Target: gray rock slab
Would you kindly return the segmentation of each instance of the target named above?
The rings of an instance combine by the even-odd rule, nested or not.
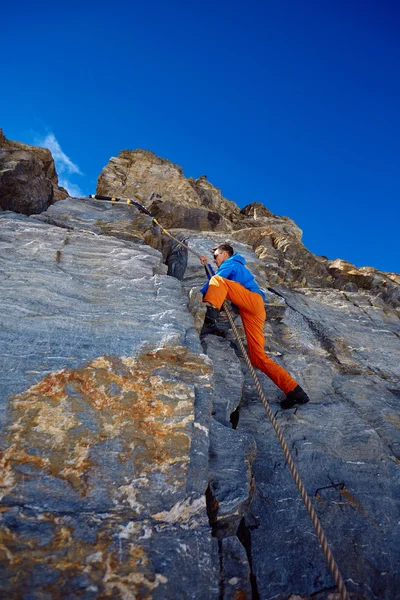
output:
[[[54,225],[69,230],[75,230],[90,231],[99,235],[103,234],[130,241],[141,242],[143,233],[150,228],[152,223],[152,218],[144,215],[136,208],[123,203],[108,203],[86,198],[75,199],[68,198],[58,202],[39,215],[34,215],[34,218],[42,222]]]
[[[45,374],[68,365],[72,367],[102,355],[133,356],[145,347],[154,348],[168,343],[180,345],[194,325],[186,309],[187,300],[182,294],[179,282],[173,278],[154,274],[160,263],[160,253],[147,246],[137,245],[106,237],[67,231],[60,228],[39,223],[31,218],[14,217],[12,212],[0,215],[0,272],[2,280],[1,313],[1,359],[3,376],[1,387],[3,398],[32,384]]]
[[[2,379],[1,390],[2,423],[0,544],[4,557],[1,594],[11,597],[119,598],[150,597],[215,598],[218,594],[218,553],[208,520],[205,493],[208,482],[208,462],[212,383],[211,361],[203,354],[178,280],[154,273],[162,255],[148,247],[86,232],[71,231],[5,212],[0,219],[0,264],[2,283],[0,334]]]
[[[128,513],[83,513],[56,515],[44,513],[39,516],[30,509],[12,508],[2,513],[2,542],[6,542],[8,554],[2,562],[0,568],[0,595],[4,598],[65,598],[91,600],[108,597],[117,599],[136,598],[152,599],[175,598],[205,600],[218,597],[218,564],[217,541],[211,537],[209,527],[200,528],[188,519],[186,529],[179,523],[161,523],[151,519],[137,521]],[[10,556],[18,561],[18,569],[13,568]]]
[[[216,537],[220,538],[230,535],[235,535],[248,505],[252,494],[252,470],[251,466],[254,460],[256,451],[255,443],[252,435],[234,430],[223,426],[212,419],[210,434],[210,491],[213,502],[213,507],[211,519]]]
[[[349,300],[350,293],[336,290],[320,290],[293,292],[279,288],[278,293],[284,297],[288,305],[284,321],[288,328],[291,341],[297,352],[300,346],[312,353],[317,346],[326,351],[329,358],[345,370],[356,372],[364,372],[366,376],[374,374],[394,383],[400,382],[400,322],[394,311],[388,311],[383,301],[367,292],[357,294],[357,304]]]
[[[250,577],[250,571],[246,551],[237,537],[225,537],[219,542],[221,555],[221,591],[220,598],[223,600],[236,600],[242,598],[243,600],[253,598]]]
[[[331,367],[323,373],[323,357],[307,357],[306,361],[311,370],[304,372],[302,383],[311,395],[311,403],[296,410],[281,411],[276,403],[279,398],[265,378],[260,379],[280,425],[306,489],[313,502],[341,572],[351,593],[360,598],[396,598],[399,581],[397,542],[397,524],[400,516],[399,469],[392,445],[400,438],[394,426],[398,418],[393,411],[397,396],[385,388],[384,380],[373,385],[361,376],[339,373]],[[250,530],[252,571],[260,598],[287,598],[293,593],[305,598],[312,594],[327,594],[335,591],[334,584],[321,550],[313,527],[285,461],[280,445],[252,384],[250,376],[246,375],[237,429],[255,436],[257,451],[252,470],[256,485],[249,508],[258,525]],[[316,379],[310,376],[320,360],[321,364]],[[320,395],[315,396],[318,378]]]
[[[225,426],[231,428],[231,423],[230,419],[233,412],[239,405],[241,399],[243,382],[244,379],[240,362],[231,346],[226,340],[214,335],[209,335],[204,338],[202,343],[204,351],[211,360],[213,364],[213,405],[212,414],[215,420]]]

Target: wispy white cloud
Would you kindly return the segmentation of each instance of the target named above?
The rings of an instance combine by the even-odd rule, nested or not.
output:
[[[51,152],[53,156],[56,166],[58,173],[74,173],[82,175],[82,174],[78,166],[72,162],[68,156],[64,153],[58,141],[53,133],[49,133],[41,142],[39,145],[43,147],[48,148]]]
[[[59,185],[67,190],[67,191],[71,197],[76,198],[80,198],[84,195],[78,185],[72,183],[67,179],[63,178],[59,178]]]
[[[51,151],[55,164],[57,172],[60,175],[59,180],[59,185],[65,188],[72,197],[80,197],[83,195],[78,185],[69,181],[68,175],[83,175],[80,169],[63,151],[58,141],[53,133],[48,133],[44,138],[37,141],[38,146],[47,148]]]

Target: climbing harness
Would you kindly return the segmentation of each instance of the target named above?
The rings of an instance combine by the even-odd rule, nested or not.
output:
[[[341,600],[350,600],[344,581],[340,573],[337,565],[318,517],[295,466],[294,462],[287,444],[277,421],[262,390],[260,382],[235,325],[226,300],[225,299],[222,306],[227,315],[231,327],[247,365],[253,378],[257,391],[281,445],[284,455],[303,501],[311,519],[332,575],[339,592]],[[98,201],[115,203],[119,202],[135,206],[143,213],[152,218],[154,224],[160,227],[161,231],[200,259],[201,255],[183,243],[161,226],[146,208],[139,203],[130,199],[126,199],[99,195],[90,195],[89,197]],[[212,276],[209,266],[205,265],[209,275]]]

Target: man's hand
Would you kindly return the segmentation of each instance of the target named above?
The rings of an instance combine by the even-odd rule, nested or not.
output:
[[[200,259],[201,264],[205,265],[209,264],[207,263],[209,262],[207,257],[205,256],[201,256]]]

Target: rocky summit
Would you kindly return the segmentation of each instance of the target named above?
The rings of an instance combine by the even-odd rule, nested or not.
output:
[[[42,212],[55,202],[68,197],[68,192],[58,185],[58,179],[52,155],[48,149],[31,146],[19,142],[8,140],[0,128],[0,210],[9,210],[28,215]]]
[[[10,599],[78,599],[337,600],[339,596],[312,524],[224,313],[209,316],[199,292],[206,275],[197,257],[189,251],[183,277],[168,276],[175,243],[132,205],[104,203],[91,199],[57,198],[57,178],[49,152],[8,141],[2,136],[0,154],[1,385],[0,526],[0,597]],[[282,392],[260,372],[260,384],[282,431],[304,485],[318,515],[351,599],[400,599],[399,539],[400,393],[400,275],[314,255],[301,244],[302,232],[290,218],[275,215],[257,201],[240,210],[203,176],[187,180],[179,166],[146,150],[124,150],[100,172],[97,194],[130,197],[145,205],[159,222],[198,254],[208,254],[214,245],[227,241],[240,253],[266,293],[266,352],[294,376],[310,397],[310,404],[281,411]],[[239,315],[233,315],[240,335],[245,337]]]

